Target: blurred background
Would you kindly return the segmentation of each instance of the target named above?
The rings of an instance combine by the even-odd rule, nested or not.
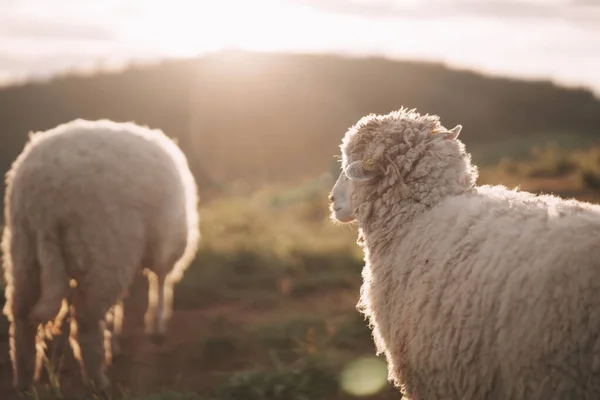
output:
[[[146,297],[144,280],[137,280],[126,303],[123,352],[109,371],[115,386],[115,398],[229,400],[398,399],[401,395],[386,382],[386,367],[382,357],[377,358],[367,325],[355,309],[361,280],[362,254],[356,243],[356,226],[336,226],[329,220],[327,194],[339,172],[339,144],[345,131],[366,113],[387,113],[403,106],[439,116],[446,127],[463,124],[461,137],[482,172],[478,184],[495,183],[595,202],[600,196],[600,1],[592,0],[135,0],[0,0],[0,169],[4,175],[25,144],[30,131],[45,130],[77,118],[130,121],[160,129],[176,139],[187,156],[200,188],[202,243],[196,259],[175,291],[175,310],[167,342],[156,348],[143,338],[142,323]],[[78,391],[79,374],[63,336],[47,349],[45,390],[36,395],[41,399],[68,398]],[[7,323],[3,315],[0,321],[0,392],[2,399],[12,399]]]

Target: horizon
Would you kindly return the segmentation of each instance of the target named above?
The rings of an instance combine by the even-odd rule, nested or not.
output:
[[[177,0],[143,3],[132,0],[107,0],[102,3],[67,0],[5,0],[0,6],[0,82],[9,83],[25,79],[50,77],[71,70],[96,70],[99,64],[109,69],[122,67],[132,63],[180,58],[193,58],[232,48],[250,52],[311,53],[351,56],[382,57],[386,59],[434,62],[456,69],[467,69],[487,75],[524,79],[549,80],[559,85],[585,87],[600,95],[600,38],[600,2],[593,0],[468,0],[401,1],[397,0],[257,0],[252,4],[239,0],[201,1]]]

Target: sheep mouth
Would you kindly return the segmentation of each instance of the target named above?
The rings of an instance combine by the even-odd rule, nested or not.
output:
[[[332,219],[333,219],[341,223],[350,223],[352,222],[356,219],[350,215],[346,215],[340,216],[342,212],[342,207],[335,207],[337,208],[332,208]]]

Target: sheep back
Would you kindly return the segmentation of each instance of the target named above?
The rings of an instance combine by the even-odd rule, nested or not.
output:
[[[96,281],[93,285],[126,286],[140,267],[173,269],[168,263],[179,260],[171,274],[177,281],[195,254],[198,238],[197,189],[185,157],[175,143],[158,130],[153,130],[130,123],[119,123],[106,120],[88,121],[79,119],[47,131],[33,134],[6,177],[5,219],[6,225],[3,243],[6,279],[8,283],[7,298],[12,291],[10,286],[16,283],[13,268],[40,268],[33,265],[21,266],[11,263],[11,253],[15,251],[31,251],[37,247],[39,257],[45,243],[50,250],[60,248],[64,264],[64,274],[57,270],[54,282],[43,282],[44,285],[66,286],[69,279],[76,279],[80,285],[93,276]],[[61,291],[47,291],[52,298],[41,298],[38,303],[39,318],[43,320],[51,319],[60,305],[56,303]],[[25,237],[22,248],[18,248],[10,239],[17,234]],[[4,312],[10,313],[10,298]],[[21,275],[37,273],[30,271]]]

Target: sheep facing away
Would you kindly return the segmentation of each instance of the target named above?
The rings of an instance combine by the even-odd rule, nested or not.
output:
[[[11,359],[13,364],[14,386],[19,390],[26,390],[38,379],[40,371],[40,353],[36,354],[36,333],[40,324],[46,324],[65,311],[63,299],[72,294],[72,306],[76,315],[76,341],[72,341],[74,353],[79,359],[83,377],[103,392],[111,386],[105,373],[110,343],[104,344],[106,316],[116,314],[109,328],[118,334],[120,304],[136,273],[143,269],[149,280],[149,304],[145,316],[146,332],[158,342],[165,336],[172,309],[173,285],[178,282],[196,254],[199,239],[196,183],[188,167],[186,158],[177,145],[159,130],[154,130],[131,123],[119,123],[107,120],[91,121],[79,119],[33,135],[6,175],[5,222],[2,244],[5,278],[7,285],[4,312],[10,322]],[[72,280],[77,284],[70,294]]]
[[[458,137],[461,125],[449,130],[441,125],[438,117],[403,108],[384,116],[368,115],[348,130],[342,141],[342,171],[330,194],[332,218],[342,222],[357,221],[359,228],[359,243],[364,250],[365,264],[358,308],[369,320],[378,354],[384,354],[388,363],[389,378],[409,398],[416,400],[459,399],[463,400],[580,399],[600,399],[600,207],[587,203],[507,189],[503,186],[474,186],[479,173]]]

